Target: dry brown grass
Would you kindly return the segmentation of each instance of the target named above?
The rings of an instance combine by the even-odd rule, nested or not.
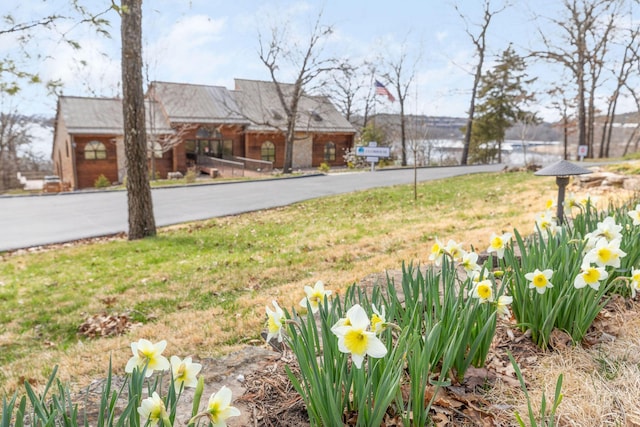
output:
[[[543,391],[549,403],[553,398],[558,375],[563,374],[563,400],[557,411],[558,425],[563,426],[595,427],[600,426],[640,426],[640,305],[637,301],[624,308],[618,308],[614,314],[598,321],[612,334],[609,341],[600,343],[590,348],[574,347],[539,354],[533,364],[524,367],[523,371],[535,413],[539,414]],[[513,420],[513,413],[517,410],[525,419],[527,412],[526,400],[520,389],[499,381],[487,394],[488,399],[496,405],[504,409],[497,414],[500,419]]]

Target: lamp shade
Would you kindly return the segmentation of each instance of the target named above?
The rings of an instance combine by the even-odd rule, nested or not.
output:
[[[543,168],[534,173],[534,175],[541,176],[566,176],[588,174],[592,173],[592,171],[581,167],[565,160],[561,160]]]

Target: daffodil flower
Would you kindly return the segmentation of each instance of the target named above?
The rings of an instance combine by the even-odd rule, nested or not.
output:
[[[171,368],[174,381],[174,385],[177,392],[182,387],[190,387],[195,388],[198,382],[197,377],[202,368],[202,365],[198,363],[193,363],[191,357],[187,357],[183,360],[174,355],[170,359]]]
[[[546,269],[542,271],[536,269],[532,272],[525,274],[525,278],[530,281],[529,288],[534,289],[540,294],[544,294],[547,288],[552,288],[553,284],[550,282],[553,272],[551,269]]]
[[[604,280],[608,277],[608,273],[606,272],[604,267],[596,267],[588,265],[582,266],[582,271],[577,275],[574,281],[574,287],[578,289],[583,288],[588,285],[592,288],[597,291],[600,285],[600,281]]]
[[[565,199],[563,204],[565,213],[570,214],[573,207],[578,207],[580,206],[574,193],[570,192]]]
[[[331,329],[338,338],[338,347],[341,352],[351,354],[353,363],[359,370],[366,355],[376,358],[384,357],[387,353],[387,348],[374,333],[368,330],[370,323],[368,315],[360,305],[357,304],[348,309],[346,317],[349,321],[350,325],[339,326]]]
[[[285,314],[281,307],[277,303],[275,300],[272,303],[275,309],[276,310],[272,310],[269,306],[266,306],[268,333],[266,340],[268,342],[273,338],[277,337],[277,341],[281,343],[283,339],[282,332],[282,327],[286,319]]]
[[[472,271],[469,275],[470,280],[471,278],[472,283],[476,284],[482,280],[483,280],[484,276],[482,273],[482,270],[478,269],[480,270],[476,270]]]
[[[429,260],[434,262],[437,266],[441,265],[443,255],[445,253],[443,244],[442,244],[438,238],[436,238],[434,243],[431,248],[431,253],[429,257]]]
[[[513,298],[510,296],[503,295],[498,298],[496,311],[498,315],[505,317],[510,317],[510,311],[508,305],[512,304]]]
[[[622,238],[621,231],[623,226],[616,224],[614,217],[606,217],[605,219],[597,224],[596,229],[592,233],[588,233],[587,236],[588,237],[592,235],[599,238],[602,237],[609,241],[618,240]]]
[[[580,206],[587,207],[588,204],[592,207],[594,207],[598,200],[598,198],[594,196],[595,197],[593,197],[588,194],[587,194],[581,198],[578,202]]]
[[[466,252],[462,257],[460,264],[463,268],[469,277],[473,272],[478,271],[482,268],[477,264],[478,254],[474,252]]]
[[[488,254],[489,253],[495,252],[498,258],[501,259],[504,257],[504,252],[506,247],[512,236],[512,234],[507,232],[500,236],[493,232],[490,239],[490,245],[487,250]]]
[[[480,299],[480,304],[488,301],[491,302],[494,300],[492,284],[490,280],[483,280],[478,282],[474,288],[472,292],[472,297]]]
[[[547,199],[545,203],[545,209],[548,210],[549,210],[555,207],[556,206],[556,202],[552,199]]]
[[[457,242],[453,240],[449,240],[446,245],[444,249],[444,251],[450,255],[452,259],[456,261],[461,260],[465,252],[462,247],[462,244]]]
[[[634,211],[633,209],[626,214],[631,217],[633,221],[633,225],[640,225],[640,204],[637,204]]]
[[[616,268],[620,267],[620,259],[626,256],[626,253],[620,249],[620,239],[616,239],[609,241],[606,238],[602,237],[597,242],[594,248],[592,249],[586,254],[583,262],[586,264],[594,263],[601,267],[610,266]]]
[[[306,286],[303,288],[307,296],[300,301],[300,305],[306,309],[308,303],[311,308],[312,313],[316,313],[319,309],[319,304],[323,302],[325,297],[331,295],[332,291],[324,289],[324,285],[322,281],[317,281],[314,287]]]
[[[640,269],[632,269],[631,274],[631,283],[630,283],[632,291],[632,297],[635,298],[637,290],[638,291],[640,291]]]
[[[196,420],[206,417],[214,427],[226,427],[227,425],[226,420],[231,417],[238,416],[242,413],[235,407],[231,406],[232,398],[232,393],[230,389],[224,386],[216,393],[211,395],[207,405],[207,409],[203,412],[193,417],[189,422],[189,424],[195,423]]]
[[[154,344],[145,339],[141,339],[137,342],[131,343],[131,347],[133,355],[129,360],[125,368],[125,373],[132,373],[136,367],[141,371],[146,365],[146,377],[150,377],[153,373],[154,370],[167,370],[171,366],[168,360],[160,354],[165,350],[167,344],[165,340],[159,341],[158,343]]]
[[[387,325],[386,320],[386,316],[385,307],[381,306],[382,311],[379,311],[375,305],[372,305],[372,309],[373,313],[371,317],[371,328],[375,334],[380,334],[385,329]]]
[[[538,229],[544,232],[549,231],[554,234],[557,230],[557,225],[552,213],[550,211],[546,211],[541,213],[537,216],[535,221],[536,225],[534,228],[535,233]]]
[[[138,413],[144,420],[148,420],[148,425],[154,426],[158,425],[163,420],[163,425],[169,422],[165,405],[157,392],[153,392],[152,396],[142,400],[140,407],[137,408]]]

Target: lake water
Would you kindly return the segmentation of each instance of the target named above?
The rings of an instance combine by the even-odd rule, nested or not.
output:
[[[528,148],[524,151],[520,142],[514,142],[506,141],[503,145],[502,161],[505,165],[516,167],[528,164],[535,164],[543,166],[551,164],[562,159],[562,148],[558,142],[527,142]],[[440,140],[427,140],[422,143],[418,151],[419,164],[427,164],[446,165],[459,164],[462,154],[462,141]],[[413,152],[411,152],[407,157],[407,164],[414,164]]]

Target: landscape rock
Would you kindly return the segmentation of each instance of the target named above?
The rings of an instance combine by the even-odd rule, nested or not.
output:
[[[640,191],[640,178],[634,177],[630,177],[624,181],[622,186],[625,190],[634,191]]]
[[[581,175],[575,177],[575,183],[578,187],[585,188],[594,188],[598,187],[609,188],[622,188],[633,191],[640,189],[640,178],[633,175],[626,175],[609,172],[598,171],[591,174]]]

